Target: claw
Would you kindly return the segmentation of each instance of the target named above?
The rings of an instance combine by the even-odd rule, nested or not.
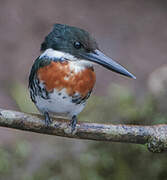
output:
[[[69,125],[71,126],[71,131],[74,132],[76,127],[77,121],[77,117],[78,116],[74,115],[71,120]]]
[[[47,126],[51,125],[52,121],[52,119],[50,117],[48,112],[46,112],[44,113],[45,121],[45,125]]]

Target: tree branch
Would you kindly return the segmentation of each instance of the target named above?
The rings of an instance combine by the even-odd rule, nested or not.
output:
[[[0,126],[5,127],[23,130],[35,132],[44,134],[60,136],[65,137],[81,139],[85,139],[101,141],[122,142],[126,143],[147,144],[148,150],[152,152],[160,152],[167,151],[167,125],[163,124],[159,125],[148,126],[130,125],[126,125],[120,124],[116,125],[110,124],[103,124],[83,122],[78,122],[76,132],[72,134],[70,130],[69,124],[69,120],[62,119],[58,118],[53,118],[54,121],[51,126],[45,127],[44,119],[42,115],[24,113],[15,111],[9,110],[0,109]]]

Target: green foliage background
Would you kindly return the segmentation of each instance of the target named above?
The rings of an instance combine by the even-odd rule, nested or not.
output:
[[[27,88],[28,80],[28,76],[34,60],[40,55],[39,49],[42,42],[51,29],[53,24],[58,23],[68,24],[82,28],[90,32],[96,39],[100,48],[104,53],[117,61],[124,66],[137,77],[136,81],[130,80],[110,72],[100,66],[96,66],[95,69],[97,75],[96,94],[91,97],[86,108],[78,118],[82,121],[87,121],[108,123],[145,124],[152,124],[167,123],[167,115],[166,111],[167,103],[167,64],[167,1],[153,0],[149,1],[135,0],[112,0],[108,1],[92,0],[86,0],[82,1],[76,0],[65,1],[65,0],[42,1],[0,0],[0,56],[0,107],[3,108],[38,113],[32,102],[30,100]],[[60,180],[64,179],[83,180],[91,179],[100,180],[108,179],[119,180],[158,179],[166,180],[167,176],[166,172],[167,166],[166,154],[153,154],[147,151],[146,147],[141,145],[114,143],[110,143],[70,139],[37,134],[29,132],[21,131],[0,127],[0,180]],[[109,82],[115,82],[118,84],[111,84],[108,89]],[[97,96],[101,93],[104,96]]]
[[[141,145],[115,143],[77,140],[71,140],[67,139],[42,135],[38,135],[33,133],[27,138],[26,136],[13,143],[5,145],[0,148],[0,179],[41,180],[55,180],[64,179],[73,180],[77,179],[86,180],[111,180],[109,179],[118,180],[146,180],[150,179],[154,180],[158,179],[165,180],[167,176],[167,165],[166,154],[155,154],[148,152],[146,147]],[[149,94],[145,95],[145,97],[138,99],[135,97],[130,89],[126,89],[113,83],[108,90],[108,95],[103,97],[96,96],[92,96],[85,110],[81,115],[79,119],[82,121],[88,121],[112,123],[141,124],[151,124],[166,123],[167,114],[165,112],[161,112],[158,101]],[[26,88],[21,84],[15,83],[11,90],[11,94],[22,111],[33,112],[31,111],[37,112],[30,100]],[[38,160],[30,161],[34,155],[41,154]],[[42,146],[39,142],[45,143]],[[36,140],[32,141],[32,136]],[[35,148],[37,148],[37,152],[34,152]],[[75,149],[79,147],[79,151]],[[36,165],[32,164],[34,163],[39,163]],[[41,153],[45,152],[43,156]]]

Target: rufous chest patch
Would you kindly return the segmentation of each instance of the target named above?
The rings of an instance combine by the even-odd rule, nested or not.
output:
[[[92,68],[87,68],[83,69],[77,73],[70,69],[69,63],[68,61],[60,62],[55,62],[53,61],[48,65],[38,69],[37,75],[40,81],[42,81],[45,85],[46,90],[49,92],[53,91],[54,87],[55,88],[60,91],[61,90],[64,88],[65,88],[69,96],[71,96],[78,92],[83,97],[84,97],[93,89],[96,79],[96,78],[95,74]]]

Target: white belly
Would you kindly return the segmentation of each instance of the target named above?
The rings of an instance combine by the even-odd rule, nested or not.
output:
[[[82,111],[85,106],[85,103],[77,104],[72,102],[72,97],[68,96],[65,89],[60,90],[62,91],[56,91],[58,90],[54,89],[53,93],[52,93],[48,96],[50,97],[49,99],[45,99],[40,96],[36,96],[35,98],[37,107],[41,113],[47,112],[51,115],[64,116],[71,118],[73,115],[77,115]]]

